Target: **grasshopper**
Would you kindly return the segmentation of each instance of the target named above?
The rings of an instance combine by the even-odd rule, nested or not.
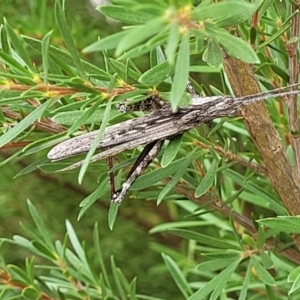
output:
[[[287,90],[293,87],[299,87],[299,83],[282,88],[251,95],[239,97],[233,97],[228,95],[222,96],[202,97],[195,93],[191,85],[188,82],[187,89],[191,95],[192,104],[186,107],[179,107],[176,111],[172,111],[170,105],[166,104],[159,99],[151,97],[145,100],[144,104],[137,104],[140,106],[154,108],[153,112],[147,115],[129,120],[107,127],[103,136],[97,147],[101,152],[95,155],[91,158],[90,162],[94,162],[106,158],[111,157],[126,150],[132,149],[142,145],[146,146],[131,169],[120,190],[112,193],[111,198],[114,203],[121,203],[125,197],[127,192],[140,174],[144,171],[151,162],[157,155],[166,139],[179,135],[203,123],[209,123],[216,118],[225,117],[236,117],[240,107],[272,98],[300,93],[300,90]],[[53,147],[48,154],[48,158],[52,161],[56,161],[88,152],[99,131],[93,131],[82,135],[69,139]],[[81,166],[84,161],[80,161],[60,171],[76,168]],[[131,110],[131,108],[126,108],[123,104],[119,104],[119,110],[125,112]]]

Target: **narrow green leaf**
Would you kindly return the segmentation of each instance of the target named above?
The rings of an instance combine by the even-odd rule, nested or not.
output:
[[[117,171],[133,165],[137,159],[138,157],[139,156],[134,156],[127,160],[124,160],[111,168],[109,172],[111,173],[115,173]]]
[[[150,38],[150,37],[159,33],[164,29],[164,20],[162,19],[156,19],[151,21],[150,21],[143,25],[142,25],[130,30],[128,30],[126,36],[124,37],[120,40],[116,49],[116,56],[120,55],[124,52],[128,50],[142,42]]]
[[[75,231],[72,225],[69,220],[66,220],[66,227],[68,234],[69,239],[72,245],[74,250],[81,261],[82,262],[86,262],[86,258],[85,253],[79,241]]]
[[[27,204],[32,218],[42,238],[48,247],[52,250],[54,250],[53,244],[49,233],[46,228],[43,221],[40,216],[40,215],[29,199],[27,199]]]
[[[6,144],[11,141],[21,133],[27,128],[36,120],[42,116],[44,112],[47,108],[49,104],[49,101],[44,103],[38,107],[21,121],[6,133],[4,135],[0,136],[0,148]]]
[[[136,289],[137,277],[136,277],[131,281],[130,286],[130,290],[129,297],[130,295],[130,300],[138,300],[137,296],[136,295]]]
[[[143,24],[154,19],[152,18],[155,18],[155,15],[149,14],[143,11],[137,10],[132,9],[131,7],[112,5],[104,5],[106,6],[101,6],[97,8],[97,9],[107,17],[117,20],[124,23],[131,24]]]
[[[38,152],[50,147],[52,147],[58,143],[63,141],[66,139],[65,132],[61,132],[61,133],[54,135],[50,136],[46,136],[35,141],[26,146],[22,149],[22,155],[30,155],[30,154]]]
[[[101,295],[103,298],[104,299],[108,298],[108,289],[106,288],[106,284],[103,277],[103,274],[100,274],[99,279],[99,281],[98,286],[99,286],[101,291]],[[110,289],[111,291],[111,288]]]
[[[30,282],[33,286],[35,282],[34,270],[35,266],[34,265],[34,258],[29,259],[27,258],[25,262],[25,269],[28,276],[30,280]]]
[[[205,6],[201,6],[193,10],[191,14],[192,18],[197,21],[210,19],[217,23],[221,27],[227,27],[241,23],[250,19],[259,6],[261,1],[257,1],[252,3],[248,3],[244,1],[238,0],[230,0],[232,1],[221,2],[210,4]]]
[[[284,80],[284,81],[289,82],[289,75],[283,68],[278,66],[278,65],[271,63],[269,63],[268,66],[269,67],[278,75]]]
[[[110,50],[116,48],[120,41],[122,39],[127,35],[127,31],[123,31],[110,35],[97,41],[83,49],[82,52],[85,53],[101,51],[106,50]]]
[[[220,252],[215,252],[215,250],[212,254],[212,252],[204,253],[206,254],[202,253],[203,256],[208,258],[211,259],[218,259],[216,258],[227,259],[232,257],[236,257],[238,256],[236,255],[241,253],[241,251],[231,250],[231,249],[226,251],[222,250],[218,251]]]
[[[237,200],[241,193],[242,194],[244,191],[244,189],[242,188],[240,189],[234,193],[228,198],[225,200],[224,201],[225,204],[230,204],[234,202],[236,200]],[[223,165],[222,168],[225,167],[227,168],[228,167]]]
[[[247,201],[251,202],[253,198],[256,200],[253,204],[261,206],[275,211],[277,214],[282,215],[287,214],[287,213],[286,209],[282,206],[283,205],[278,203],[278,200],[264,189],[257,185],[251,182],[245,182],[245,177],[230,169],[225,169],[227,170],[223,170],[223,175],[226,176],[245,189],[245,190],[240,196],[243,200],[247,199]],[[249,195],[248,200],[244,195],[245,195]]]
[[[0,110],[0,123],[5,123],[6,121],[6,119],[2,110]],[[5,98],[4,93],[2,96],[1,94],[1,90],[0,92],[0,99],[3,95]]]
[[[269,269],[274,268],[274,263],[270,256],[271,255],[267,252],[261,252],[260,255],[262,264],[265,269]]]
[[[6,31],[3,25],[0,25],[0,42],[2,51],[7,54],[10,55],[11,51],[7,36]],[[1,95],[0,97],[1,99]]]
[[[15,235],[14,234],[13,239],[14,243],[23,247],[26,249],[32,250],[35,248],[32,245],[31,241],[30,241],[27,239],[21,236]]]
[[[211,237],[211,236],[195,232],[190,230],[180,229],[172,229],[169,231],[177,235],[186,239],[190,239],[195,240],[204,245],[206,245],[213,248],[227,249],[231,249],[240,250],[240,249],[235,243],[231,243],[223,239],[219,239]]]
[[[28,84],[34,84],[34,82],[29,78],[32,78],[32,73],[25,67],[18,62],[18,61],[8,54],[1,51],[0,52],[0,60],[10,67],[14,70],[18,71],[18,73],[20,73],[29,79],[27,79]],[[26,82],[25,79],[24,82]]]
[[[84,111],[79,110],[76,110],[72,111],[66,111],[57,113],[56,115],[52,117],[52,120],[58,123],[66,125],[73,125],[75,121],[79,119],[86,112]],[[83,124],[87,124],[98,123],[103,118],[104,114],[104,109],[101,109],[97,110],[90,116],[85,120]],[[110,115],[110,119],[120,114],[117,110],[112,108]]]
[[[202,287],[192,295],[186,300],[198,300],[205,299],[213,290],[213,294],[212,294],[210,299],[216,299],[221,293],[228,280],[229,280],[232,274],[238,266],[241,260],[242,259],[237,259],[225,269],[211,280]]]
[[[171,66],[174,62],[176,49],[177,49],[180,38],[179,24],[176,20],[176,22],[172,22],[170,25],[169,34],[166,47],[166,54],[169,64],[171,64]]]
[[[171,276],[172,276],[177,286],[181,292],[184,297],[185,298],[186,298],[192,295],[192,291],[186,279],[176,263],[175,262],[171,257],[165,254],[162,254],[162,256],[167,267]]]
[[[175,174],[172,178],[163,189],[160,193],[157,199],[157,204],[160,204],[163,199],[168,192],[173,188],[180,179],[182,176],[186,171],[186,170],[191,163],[192,161],[192,159],[196,150],[196,147],[186,158],[183,162],[181,166],[180,166]]]
[[[298,278],[296,277],[300,276],[300,266],[297,267],[288,275],[287,282],[293,282]]]
[[[68,249],[66,249],[64,255],[64,260],[66,260],[73,266],[77,269],[80,268],[85,268],[85,266],[84,264],[75,252]],[[82,270],[81,272],[83,272]]]
[[[84,160],[79,173],[78,178],[79,183],[83,182],[82,181],[89,164],[91,158],[95,152],[100,141],[103,136],[109,118],[111,106],[112,99],[111,97],[107,103],[102,122],[100,126],[99,131],[89,151]]]
[[[249,34],[249,41],[251,45],[255,45],[256,44],[257,36],[257,27],[255,26],[251,26]]]
[[[259,9],[259,18],[258,16],[259,20],[261,17],[273,3],[276,0],[267,0],[263,1],[263,2]]]
[[[112,230],[113,230],[114,223],[115,223],[118,211],[119,205],[112,202],[111,202],[108,215],[108,225],[111,231]]]
[[[182,135],[178,135],[170,139],[170,141],[166,148],[164,150],[163,155],[161,161],[161,165],[164,169],[166,167],[173,161],[177,154],[181,145],[183,135],[181,134]]]
[[[101,95],[94,97],[95,102],[96,103],[84,111],[83,112],[77,120],[73,122],[72,126],[68,129],[68,135],[70,135],[76,131],[81,125],[85,124],[90,117],[95,113],[98,108],[100,104],[99,100],[101,99]]]
[[[117,273],[120,280],[120,282],[125,291],[126,294],[128,295],[130,291],[130,285],[123,272],[118,268],[117,269]],[[126,300],[128,299],[126,296]]]
[[[219,67],[221,64],[223,60],[223,58],[221,50],[219,45],[214,40],[210,39],[208,41],[208,45],[206,55],[206,60],[208,65],[212,67]]]
[[[258,231],[256,243],[256,248],[259,249],[263,246],[266,240],[266,236],[262,226],[259,226]]]
[[[123,288],[121,282],[118,272],[118,268],[116,266],[113,256],[111,258],[111,267],[113,275],[114,281],[115,284],[119,293],[119,295],[118,299],[125,300],[127,300],[126,293],[126,292]]]
[[[256,245],[255,241],[253,237],[247,234],[243,234],[242,238],[245,243],[253,248],[257,247],[256,246]]]
[[[95,223],[93,233],[93,239],[96,251],[97,258],[97,262],[99,262],[105,283],[111,291],[111,285],[107,270],[104,261],[103,254],[101,248],[99,236],[98,223]]]
[[[239,296],[238,300],[245,300],[248,298],[246,298],[249,285],[250,285],[250,281],[252,270],[252,264],[250,259],[247,266],[247,271],[243,281],[243,283]]]
[[[171,99],[172,109],[175,111],[180,102],[181,98],[182,98],[185,91],[189,73],[189,33],[188,31],[183,34],[181,41],[177,58],[176,62],[174,78],[171,90]]]
[[[60,56],[55,56],[50,53],[51,59],[55,64],[57,66],[66,74],[70,77],[76,77],[78,76],[78,72],[76,70],[76,66],[73,60],[72,61],[72,63],[69,63]],[[69,57],[72,59],[71,56]]]
[[[174,70],[174,68],[170,65],[168,61],[164,61],[164,62],[159,64],[148,70],[139,78],[139,82],[149,85],[155,85],[160,83],[173,74]]]
[[[75,64],[70,54],[64,51],[53,46],[49,46],[49,53],[52,59],[55,61],[58,59],[60,60],[58,61],[62,61],[71,66],[75,66]],[[103,70],[98,67],[97,66],[83,60],[81,60],[81,62],[83,66],[85,71],[92,74],[97,74],[98,78],[101,78],[106,81],[110,79],[110,75]],[[24,36],[23,37],[23,38],[29,46],[30,45],[34,50],[42,52],[41,45],[41,41],[38,40],[30,37]]]
[[[273,218],[269,218],[258,220],[259,224],[261,224],[270,228],[275,229],[282,232],[291,233],[296,233],[300,234],[300,217],[298,216],[278,216],[280,217]]]
[[[116,73],[112,75],[108,86],[108,93],[112,92],[111,91],[114,87],[116,83],[116,81],[118,74]],[[126,64],[126,75],[128,72],[128,68],[129,70],[128,64]],[[127,74],[126,77],[128,77]]]
[[[214,27],[210,27],[206,28],[206,29],[209,34],[209,36],[225,48],[227,53],[232,56],[236,58],[240,59],[248,63],[260,63],[260,61],[258,57],[255,52],[249,44],[243,40],[242,39],[230,34],[226,30],[212,26]]]
[[[300,286],[300,275],[298,275],[294,282],[293,283],[293,284],[291,288],[292,289],[290,289],[288,294],[290,295],[296,291],[297,290],[299,290]]]
[[[262,266],[255,257],[251,257],[252,263],[254,268],[255,268],[257,275],[262,282],[267,285],[272,286],[276,286],[275,280],[274,279],[266,269],[262,267]]]
[[[265,290],[267,299],[276,299],[277,297],[277,289],[272,286],[266,285],[265,286]]]
[[[32,163],[28,165],[14,176],[14,178],[20,177],[21,176],[32,172],[33,171],[37,170],[40,166],[48,163],[50,161],[46,158],[43,158],[43,159],[35,161]]]
[[[110,58],[109,60],[113,66],[116,71],[118,70],[122,72],[125,78],[125,76],[126,72],[129,76],[129,77],[135,79],[133,80],[138,80],[140,78],[141,74],[141,73],[136,71],[131,68],[127,69],[125,64],[121,63],[121,62]],[[118,73],[120,73],[119,71]]]
[[[26,287],[29,282],[29,280],[27,274],[20,268],[14,265],[9,265],[9,271],[10,275],[14,281],[16,281],[21,282],[25,284]]]
[[[214,224],[214,222],[212,221],[184,221],[180,220],[179,222],[165,222],[156,226],[151,228],[151,230],[149,230],[149,233],[152,234],[161,232],[168,231],[173,228],[186,228],[193,227],[206,226]]]
[[[10,95],[15,94],[15,91],[9,91],[9,89],[5,88],[2,90],[0,90],[0,104],[7,104],[11,105],[13,104],[14,109],[19,109],[23,111],[27,111],[29,112],[33,111],[34,107],[27,104],[24,104],[24,99],[33,98],[40,99],[44,99],[46,94],[42,91],[36,91],[35,89],[37,85],[30,80],[28,80],[28,74],[27,76],[5,73],[7,74],[3,74],[2,75],[0,71],[0,76],[5,77],[8,79],[12,78],[19,81],[23,83],[28,82],[32,86],[28,88],[28,89],[16,96],[12,96]],[[45,97],[48,98],[48,96]]]
[[[152,186],[163,179],[176,172],[179,167],[183,161],[185,159],[183,158],[182,158],[175,161],[165,168],[161,168],[154,170],[153,171],[142,175],[137,178],[136,182],[132,185],[131,190],[139,190]]]
[[[236,241],[239,245],[240,248],[243,249],[245,248],[243,242],[242,244],[240,233],[238,232],[237,231],[235,224],[234,215],[234,211],[235,210],[231,209],[229,219],[230,217],[230,222],[232,229],[233,232],[232,232]],[[254,242],[254,246],[255,248],[255,244]],[[241,236],[244,237],[244,236],[245,235]]]
[[[80,220],[86,211],[101,197],[108,191],[108,178],[105,173],[105,177],[104,178],[99,185],[96,190],[87,197],[81,202],[79,206],[82,207],[78,215],[78,218],[76,219]]]
[[[143,175],[139,177],[133,185],[132,184],[131,190],[140,190],[147,187],[151,186],[172,174],[176,172],[182,163],[185,159],[184,157],[173,162],[165,168],[163,168],[157,169],[149,173]],[[192,160],[194,160],[201,155],[202,155],[203,151],[199,151],[199,152],[194,153]]]
[[[208,73],[220,73],[221,69],[220,67],[216,68],[217,67],[204,66],[192,65],[194,66],[190,66],[190,72]]]
[[[280,28],[280,29],[275,31],[275,33],[264,42],[259,44],[257,47],[257,51],[258,50],[262,49],[273,42],[291,27],[291,23],[286,23],[285,25]],[[282,50],[279,50],[279,52],[282,52]]]
[[[151,69],[160,63],[166,61],[164,54],[161,54],[161,48],[160,46],[155,49],[151,49],[151,50],[149,54],[149,60],[150,68],[148,69]],[[163,60],[160,62],[158,62],[159,57],[161,59]]]
[[[204,177],[196,189],[195,193],[195,197],[199,197],[207,192],[211,186],[212,186],[215,179],[218,168],[219,161],[215,159],[214,159],[206,173]]]
[[[45,246],[46,245],[38,241],[32,241],[32,245],[46,257],[52,260],[57,260],[57,258],[54,252],[50,250],[54,250],[54,247],[52,246],[53,249],[49,249],[49,248]]]
[[[236,257],[231,257],[227,258],[217,259],[209,261],[204,262],[200,264],[195,269],[201,272],[211,272],[216,271],[222,269],[226,267],[241,257],[237,254]]]
[[[55,16],[58,27],[61,34],[65,42],[68,49],[73,60],[79,75],[83,80],[86,80],[86,76],[84,70],[82,66],[81,61],[74,43],[73,39],[71,35],[71,31],[67,22],[65,14],[66,10],[65,0],[63,0],[63,8],[61,5],[60,0],[56,0],[55,5]]]
[[[153,50],[157,49],[157,47],[161,47],[161,45],[165,44],[167,38],[167,34],[166,32],[162,32],[162,33],[158,35],[160,37],[155,36],[149,39],[147,43],[143,43],[135,47],[131,48],[127,51],[122,54],[119,58],[119,60],[124,60],[129,58],[131,59],[143,56],[145,54],[147,54]]]
[[[45,35],[42,41],[42,52],[43,68],[44,74],[43,79],[45,84],[49,83],[48,82],[48,78],[49,60],[49,46],[50,40],[52,33],[52,31],[51,31]]]
[[[157,46],[155,49],[156,58],[157,64],[158,64],[162,63],[166,61],[166,57],[165,52],[162,48],[162,46]],[[153,53],[153,57],[154,55],[155,57],[154,52],[150,52]],[[151,64],[151,66],[154,66],[154,64]]]
[[[6,20],[5,18],[4,20],[4,24],[6,31],[7,34],[11,42],[11,43],[14,47],[14,49],[22,59],[25,63],[28,68],[32,70],[33,70],[33,66],[30,58],[26,50],[25,49],[23,40],[18,36],[14,30]]]

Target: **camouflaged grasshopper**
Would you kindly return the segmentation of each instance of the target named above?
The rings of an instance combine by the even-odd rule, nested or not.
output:
[[[135,148],[141,145],[147,145],[144,149],[130,171],[120,190],[112,192],[111,198],[114,203],[121,203],[125,197],[128,190],[138,177],[158,154],[165,140],[180,134],[193,128],[203,123],[208,123],[216,118],[223,117],[235,117],[240,107],[271,98],[295,94],[299,94],[300,90],[294,90],[288,91],[289,88],[299,86],[300,84],[296,84],[252,95],[239,97],[223,96],[201,97],[193,90],[192,86],[188,83],[187,90],[191,93],[192,104],[186,107],[179,107],[174,113],[169,104],[156,97],[151,97],[138,104],[127,107],[123,104],[119,104],[118,107],[121,112],[131,111],[137,108],[147,108],[154,111],[147,115],[126,121],[107,127],[103,136],[97,147],[101,152],[95,155],[91,158],[90,162],[94,162],[106,158],[111,157],[121,152]],[[52,161],[56,161],[88,152],[99,131],[94,131],[65,141],[52,148],[47,157]],[[84,161],[80,161],[60,171],[73,169],[81,166]]]

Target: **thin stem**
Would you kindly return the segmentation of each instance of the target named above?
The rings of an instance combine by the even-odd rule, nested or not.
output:
[[[112,197],[115,193],[116,192],[115,189],[115,182],[114,173],[112,172],[111,171],[113,167],[113,158],[110,156],[109,155],[107,162],[108,160],[108,166],[110,173],[109,172],[110,187],[110,191],[111,199]]]
[[[61,87],[53,85],[51,85],[39,84],[35,86],[16,84],[10,82],[6,84],[0,84],[0,90],[2,89],[6,89],[10,91],[21,92],[28,91],[32,90],[33,91],[45,92],[49,98],[56,96],[72,95],[73,94],[80,92],[80,90],[72,87]],[[87,88],[89,88],[98,92],[102,93],[106,93],[108,94],[108,98],[113,95],[117,95],[122,94],[135,90],[135,88],[131,87],[127,87],[113,88],[112,90],[108,91],[108,89],[103,87],[95,86],[90,85],[92,86],[87,86]]]
[[[291,143],[293,150],[294,154],[295,166],[295,172],[300,179],[300,145],[299,128],[299,124],[297,108],[297,95],[289,95],[287,103],[287,109],[288,113],[290,130],[291,134]],[[298,55],[297,50],[298,46],[299,26],[299,13],[293,17],[291,21],[292,23],[290,30],[290,39],[295,39],[295,42],[289,43],[287,44],[287,48],[289,63],[290,84],[294,84],[298,82],[299,67],[298,62]],[[299,1],[296,1],[298,5],[294,4],[291,5],[292,14],[297,10],[300,4]]]

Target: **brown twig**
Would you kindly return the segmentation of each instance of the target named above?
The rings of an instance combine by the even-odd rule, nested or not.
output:
[[[60,96],[71,95],[80,92],[80,90],[75,88],[69,87],[64,87],[56,86],[52,85],[38,84],[35,86],[16,84],[15,84],[11,82],[8,84],[0,84],[0,90],[2,89],[6,89],[10,91],[23,92],[32,90],[33,91],[37,91],[47,93],[49,97]],[[88,88],[97,92],[103,93],[107,93],[108,95],[109,96],[122,94],[131,91],[132,91],[136,88],[130,87],[131,86],[125,87],[115,88],[109,91],[107,88],[89,85],[86,85],[86,88]]]
[[[295,164],[295,172],[300,179],[300,146],[299,123],[297,107],[297,95],[289,95],[287,103],[287,109],[288,113],[290,130],[291,134],[291,144],[293,149]],[[298,44],[299,30],[300,22],[299,13],[293,17],[291,21],[292,23],[290,29],[290,40],[295,39],[297,40],[290,42],[288,42],[286,46],[289,62],[289,66],[290,84],[297,83],[298,81],[299,68],[298,59]],[[297,2],[298,6],[294,3],[291,4],[291,12],[292,14],[298,9],[300,4],[299,0]]]
[[[53,133],[58,133],[62,132],[66,130],[66,128],[60,124],[53,121],[49,118],[43,118],[43,119],[39,121],[35,121],[33,124],[36,128],[42,131]],[[12,111],[5,107],[0,107],[4,116],[11,119],[18,121],[23,119],[23,116],[19,113]]]
[[[264,104],[261,102],[240,108],[240,112],[244,119],[247,129],[263,159],[271,182],[274,188],[277,192],[280,198],[291,215],[300,215],[300,185],[298,180],[295,176],[286,156],[279,134],[274,127]],[[224,62],[224,68],[234,92],[236,96],[248,95],[258,93],[259,89],[258,84],[255,78],[252,66],[237,59],[232,58],[225,55]]]
[[[244,159],[229,151],[225,151],[224,148],[220,147],[221,146],[211,145],[205,144],[199,141],[196,141],[195,144],[201,148],[206,149],[212,148],[213,149],[218,153],[225,158],[230,159],[228,160],[234,161],[250,169],[258,172],[262,174],[268,176],[266,168],[258,164],[247,161],[249,160]]]

